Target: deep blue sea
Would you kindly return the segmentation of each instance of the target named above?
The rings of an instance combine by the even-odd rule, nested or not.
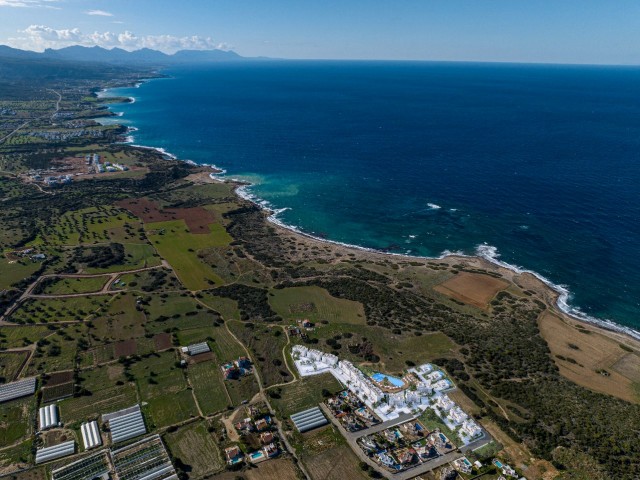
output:
[[[479,253],[535,272],[570,291],[568,303],[587,315],[640,329],[640,68],[573,66],[391,62],[246,62],[175,69],[165,72],[172,78],[149,81],[139,88],[117,89],[111,93],[135,97],[136,103],[112,107],[125,115],[117,120],[135,128],[133,143],[163,148],[181,158],[219,166],[231,177],[250,179],[255,184],[250,191],[275,209],[284,209],[277,218],[305,232],[339,242],[411,255],[439,256],[446,252]]]

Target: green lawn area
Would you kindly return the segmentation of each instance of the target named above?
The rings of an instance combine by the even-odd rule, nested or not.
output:
[[[453,443],[457,445],[461,445],[461,441],[457,434],[448,427],[438,416],[433,409],[427,408],[424,412],[418,419],[426,426],[428,430],[432,431],[438,429],[450,439]]]
[[[173,457],[178,459],[184,464],[190,466],[191,469],[190,474],[191,478],[200,478],[206,475],[214,473],[224,469],[225,465],[225,461],[222,453],[212,435],[207,429],[207,424],[203,421],[199,421],[180,428],[175,432],[165,434],[163,437]]]
[[[240,320],[240,314],[237,301],[232,299],[216,296],[209,293],[200,293],[202,302],[218,312],[226,320]]]
[[[139,393],[142,400],[148,403],[146,410],[152,419],[156,427],[165,427],[187,419],[198,413],[190,390],[187,390],[187,383],[182,370],[175,365],[178,359],[174,351],[168,351],[142,359],[131,366],[130,371],[135,377]]]
[[[10,262],[7,258],[2,257],[0,260],[0,272],[3,272],[0,276],[0,289],[4,289],[8,288],[17,282],[32,275],[40,266],[40,262],[33,262],[29,259],[25,259],[20,261],[14,261]]]
[[[226,393],[219,365],[212,361],[189,365],[187,373],[198,403],[202,411],[206,415],[216,413],[225,409],[229,404],[229,400]]]
[[[358,302],[332,297],[325,289],[314,286],[295,287],[280,289],[272,289],[269,296],[269,301],[272,307],[280,316],[289,321],[306,318],[316,323],[325,320],[334,323],[365,324],[366,320],[363,306]]]
[[[95,418],[101,414],[108,413],[132,406],[138,403],[138,399],[135,386],[127,381],[123,373],[124,369],[121,365],[116,364],[97,367],[90,370],[85,370],[80,373],[81,385],[89,394],[83,396],[63,400],[58,403],[62,420],[67,424],[75,422],[85,421],[90,418]]]
[[[336,393],[345,388],[329,373],[318,374],[311,377],[304,377],[292,384],[280,387],[276,387],[280,392],[280,398],[271,397],[271,401],[274,407],[282,417],[287,417],[299,411],[315,406],[324,401],[322,393],[325,389],[333,393]]]
[[[66,278],[62,277],[56,278],[54,282],[47,284],[42,293],[59,295],[64,294],[87,293],[100,291],[110,277],[104,276],[100,277],[78,278]]]
[[[35,413],[35,399],[31,396],[20,399],[0,404],[0,445],[9,445],[19,440],[27,435],[31,430],[31,426],[32,418]]]
[[[203,263],[198,256],[198,251],[211,247],[218,247],[228,245],[232,239],[221,224],[210,224],[211,234],[193,234],[189,232],[184,220],[174,220],[172,221],[150,223],[145,225],[149,239],[158,251],[171,265],[184,285],[191,290],[200,290],[224,283],[221,279],[211,267]]]

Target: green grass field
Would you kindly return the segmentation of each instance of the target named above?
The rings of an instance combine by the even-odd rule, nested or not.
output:
[[[104,342],[111,342],[131,339],[144,336],[146,332],[144,327],[146,320],[144,313],[136,309],[136,296],[130,293],[125,293],[116,295],[109,305],[107,311],[91,322],[92,326],[91,333],[95,335],[93,345]]]
[[[132,406],[139,402],[135,386],[127,381],[124,375],[122,365],[116,365],[100,366],[89,370],[85,370],[80,373],[81,385],[89,394],[78,397],[66,399],[59,402],[60,414],[66,425],[75,422],[85,421],[90,418],[95,418],[101,414],[108,413]]]
[[[237,301],[228,298],[216,296],[208,293],[200,293],[202,302],[218,312],[226,320],[240,320],[240,314]]]
[[[254,375],[250,375],[244,376],[239,379],[226,381],[225,385],[234,406],[238,406],[245,400],[250,401],[260,390]]]
[[[44,289],[42,293],[52,295],[59,295],[81,293],[88,293],[100,291],[107,281],[109,277],[105,276],[100,277],[78,278],[66,278],[60,277],[55,279],[55,283],[49,283]]]
[[[139,393],[142,400],[148,403],[147,410],[156,427],[165,427],[187,419],[198,414],[197,409],[190,390],[187,390],[187,383],[182,370],[176,366],[177,357],[174,351],[168,351],[142,359],[131,366],[131,372],[135,377]]]
[[[432,431],[438,429],[448,437],[451,441],[457,445],[461,445],[461,441],[457,434],[448,427],[437,415],[431,408],[427,408],[424,413],[420,416],[420,420],[425,426],[428,430]]]
[[[10,352],[0,353],[0,378],[4,379],[5,382],[13,381],[18,373],[20,368],[27,358],[28,358],[29,352],[25,351],[19,352]]]
[[[231,321],[226,323],[231,330],[248,348],[252,354],[251,356],[255,363],[253,367],[258,369],[260,376],[265,387],[271,385],[290,381],[293,379],[292,373],[288,371],[283,358],[282,351],[287,342],[287,338],[280,327],[268,327],[256,325],[252,328],[246,328],[249,326],[241,322]]]
[[[211,433],[208,432],[207,425],[204,421],[199,421],[182,427],[175,432],[165,434],[163,437],[173,457],[178,459],[184,464],[190,467],[190,478],[200,478],[205,475],[212,474],[225,468],[225,461],[221,452]]]
[[[188,376],[197,400],[203,414],[208,415],[222,411],[229,405],[229,400],[227,396],[219,365],[212,361],[189,365],[187,372]]]
[[[35,402],[33,397],[24,397],[26,398],[11,401],[0,405],[0,445],[6,446],[16,442],[28,435],[31,430],[31,423],[35,409]]]
[[[40,325],[24,326],[17,325],[15,326],[4,326],[0,327],[0,348],[17,348],[33,344],[47,333],[50,332],[49,327]]]
[[[176,329],[180,331],[191,329],[212,327],[215,320],[218,318],[216,314],[196,302],[194,298],[187,294],[169,293],[168,294],[152,295],[148,297],[149,301],[145,308],[149,322],[145,325],[147,332],[156,333]]]
[[[32,275],[40,266],[40,262],[33,262],[29,259],[18,261],[10,261],[6,258],[2,257],[0,260],[0,272],[3,272],[0,276],[0,289],[5,289],[10,287],[17,282]]]
[[[316,323],[324,320],[334,323],[365,324],[366,320],[363,305],[357,302],[333,297],[324,289],[314,286],[296,287],[270,290],[269,302],[274,310],[286,320],[291,322],[300,319],[308,319]]]
[[[40,340],[37,348],[27,368],[27,374],[31,375],[35,375],[47,372],[52,372],[73,369],[75,364],[75,359],[77,351],[77,343],[79,338],[86,338],[87,334],[87,327],[83,324],[69,325],[57,329],[56,332]]]
[[[168,221],[145,224],[148,236],[153,245],[164,258],[169,262],[184,285],[191,290],[200,290],[222,284],[222,280],[211,267],[201,262],[198,256],[198,251],[211,247],[218,247],[228,245],[232,240],[224,228],[219,224],[210,225],[211,234],[193,234],[189,232],[184,220]]]
[[[311,377],[304,377],[296,382],[282,387],[277,387],[280,391],[280,398],[272,397],[271,403],[281,416],[288,417],[297,412],[317,405],[323,401],[322,391],[326,389],[332,393],[336,393],[344,388],[329,372]]]

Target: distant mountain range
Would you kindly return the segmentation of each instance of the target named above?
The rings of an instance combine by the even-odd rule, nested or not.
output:
[[[107,49],[97,46],[92,47],[72,46],[59,49],[46,49],[43,53],[17,49],[0,44],[0,58],[27,59],[45,59],[82,62],[96,62],[123,65],[165,65],[233,61],[241,60],[245,58],[232,51],[214,50],[182,50],[170,55],[162,52],[146,48],[129,52],[119,48]]]

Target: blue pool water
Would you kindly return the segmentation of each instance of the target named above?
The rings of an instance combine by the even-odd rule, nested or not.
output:
[[[260,451],[258,451],[250,454],[250,457],[254,460],[261,458],[264,456],[264,453]]]
[[[640,67],[614,67],[398,62],[331,62],[273,61],[175,68],[167,72],[172,78],[151,81],[136,89],[118,89],[113,94],[135,96],[136,103],[110,107],[125,114],[116,120],[140,129],[134,133],[134,143],[164,148],[184,159],[219,165],[231,175],[255,182],[250,193],[280,212],[277,220],[311,234],[334,241],[398,253],[435,257],[447,252],[477,254],[536,272],[554,284],[566,286],[565,310],[640,330]]]
[[[370,376],[376,382],[380,383],[385,379],[387,379],[392,386],[396,387],[402,387],[405,385],[403,381],[402,380],[395,377],[380,373],[377,372]]]
[[[498,460],[494,460],[494,465],[499,468],[503,468],[503,464]]]

